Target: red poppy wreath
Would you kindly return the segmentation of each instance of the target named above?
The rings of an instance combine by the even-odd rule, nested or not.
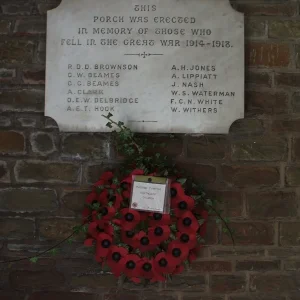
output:
[[[208,214],[201,204],[196,202],[197,196],[186,195],[182,183],[173,178],[170,185],[170,213],[168,214],[140,211],[130,208],[130,200],[133,175],[147,175],[143,170],[135,169],[126,177],[118,181],[112,172],[105,172],[93,186],[93,191],[86,197],[86,206],[83,212],[83,219],[87,227],[87,235],[84,244],[95,248],[95,260],[102,265],[107,265],[112,273],[117,277],[122,275],[136,283],[146,280],[152,282],[165,281],[175,274],[181,273],[187,265],[197,257],[197,252],[203,245],[203,238],[205,234]]]

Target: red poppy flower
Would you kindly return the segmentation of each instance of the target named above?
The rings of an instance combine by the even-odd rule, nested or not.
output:
[[[133,247],[134,246],[136,246],[137,242],[135,238],[135,234],[134,231],[130,231],[131,230],[127,231],[122,231],[121,234],[121,238],[122,242],[129,245]]]
[[[106,221],[110,220],[114,217],[116,213],[116,209],[114,207],[105,206],[101,208],[100,208],[101,220],[105,220]]]
[[[173,259],[169,260],[169,254],[168,256],[166,252],[161,252],[157,254],[154,259],[154,267],[157,272],[158,273],[165,274],[169,274],[173,272],[175,270],[176,266],[175,264],[172,264],[172,260]]]
[[[196,260],[197,259],[199,252],[203,246],[201,245],[197,245],[197,247],[193,248],[195,249],[190,250],[188,259],[191,264],[194,260]]]
[[[196,233],[199,228],[199,224],[197,219],[195,217],[192,212],[188,211],[186,211],[186,212],[182,214],[181,218],[178,220],[177,225],[178,230],[181,232]]]
[[[165,279],[162,275],[157,272],[156,271],[154,267],[154,263],[153,259],[143,258],[138,262],[139,270],[139,276],[147,279],[151,279],[152,282],[161,281],[165,281]]]
[[[176,237],[177,235],[177,240],[184,245],[188,247],[189,251],[197,246],[197,240],[196,233],[178,232],[177,231]]]
[[[136,226],[140,221],[140,215],[138,211],[132,209],[126,208],[125,208],[121,210],[122,217],[121,222],[121,226],[123,230],[131,230],[135,228]]]
[[[181,217],[184,213],[184,212],[193,210],[193,209],[195,205],[195,201],[192,197],[185,195],[181,196],[176,197],[176,200],[172,202],[171,206],[174,210],[174,212],[177,217]]]
[[[169,226],[163,225],[162,226],[150,227],[148,230],[149,239],[155,244],[159,244],[168,239],[170,235],[171,231]]]
[[[92,202],[98,202],[98,196],[96,192],[91,192],[91,194],[90,192],[86,198],[85,203],[90,205],[94,203]]]
[[[123,271],[119,262],[121,259],[128,255],[128,252],[126,248],[116,246],[112,246],[107,257],[107,261],[106,259],[107,264],[110,268],[113,274],[117,277],[119,277]]]
[[[149,225],[152,227],[167,225],[170,225],[171,223],[171,218],[169,214],[151,213],[150,214],[150,220]]]
[[[184,270],[184,266],[183,265],[180,265],[176,266],[176,267],[172,274],[174,275],[181,274]]]
[[[102,205],[106,205],[108,204],[108,200],[109,194],[107,189],[102,190],[98,195],[97,197],[98,203],[99,201]]]
[[[188,257],[189,251],[188,247],[177,241],[172,241],[168,246],[167,253],[169,257],[169,260],[172,265],[178,265],[184,261]]]
[[[85,238],[84,245],[85,246],[90,247],[95,245],[96,244],[96,240],[93,238],[87,238],[86,240]]]
[[[146,233],[143,231],[141,231],[135,235],[134,239],[135,241],[133,247],[138,249],[142,252],[152,251],[158,246],[151,240],[150,240]]]
[[[96,256],[96,261],[102,261],[103,259],[103,258],[107,257],[108,254],[112,245],[112,237],[109,235],[105,233],[99,233],[97,238],[96,249],[96,253],[95,258]]]
[[[106,172],[104,172],[99,179],[94,185],[94,186],[98,187],[96,186],[106,185],[110,185],[112,184],[113,174],[112,172],[108,171]]]
[[[125,275],[131,279],[133,278],[137,278],[140,276],[139,272],[138,263],[141,259],[138,255],[134,254],[129,254],[124,257],[120,259],[119,263],[120,267]]]
[[[178,200],[179,199],[185,195],[184,190],[181,184],[180,183],[175,181],[176,182],[172,182],[170,188],[171,204],[172,206],[174,202],[175,204]]]
[[[98,239],[99,235],[99,233],[105,233],[111,236],[113,235],[114,231],[113,227],[106,221],[102,220],[99,220],[92,222],[89,224],[88,233],[90,236],[96,239]]]

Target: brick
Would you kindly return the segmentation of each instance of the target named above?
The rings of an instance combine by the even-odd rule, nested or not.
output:
[[[278,133],[291,132],[300,132],[300,119],[293,119],[291,120],[274,120],[272,125],[272,129],[273,131]]]
[[[269,73],[265,72],[260,72],[247,70],[245,74],[245,79],[246,85],[254,85],[271,87],[271,76]]]
[[[100,300],[99,295],[95,294],[91,294],[79,292],[78,291],[74,292],[53,292],[49,291],[45,292],[44,291],[42,292],[36,292],[29,296],[28,300],[54,300],[52,299],[59,300]]]
[[[86,196],[89,194],[89,191],[66,191],[63,196],[62,198],[62,202],[66,208],[77,213],[80,213],[83,209],[85,201]]]
[[[25,139],[22,133],[11,131],[0,131],[0,153],[5,154],[20,154],[24,153],[25,149]]]
[[[178,162],[176,166],[180,169],[182,169],[199,182],[203,183],[204,184],[214,183],[216,179],[216,169],[214,166],[199,164]]]
[[[38,10],[41,15],[46,15],[48,10],[51,10],[57,7],[57,3],[40,3],[42,4],[38,4]]]
[[[38,271],[34,272],[26,271],[14,271],[10,273],[10,282],[13,289],[19,290],[50,289],[61,288],[65,281],[64,277],[61,273],[54,271]]]
[[[278,38],[285,39],[292,38],[290,39],[296,38],[300,38],[300,22],[296,20],[272,20],[274,21],[269,21],[268,31],[270,39],[271,38]]]
[[[289,261],[291,260],[284,262],[284,270],[291,271],[300,271],[300,261]]]
[[[1,41],[0,44],[0,58],[2,63],[5,64],[5,63],[12,64],[17,63],[22,64],[31,63],[33,59],[34,42],[30,41],[26,40],[27,41],[19,40],[9,40],[7,41]]]
[[[288,44],[262,43],[264,42],[251,42],[246,45],[246,57],[245,55],[246,64],[250,66],[269,67],[287,67],[289,64],[290,53]]]
[[[30,139],[32,150],[35,153],[41,155],[48,155],[56,151],[56,145],[54,140],[54,136],[52,134],[44,132],[35,132],[30,135]]]
[[[26,161],[25,160],[21,161],[17,161],[15,168],[15,172],[16,180],[19,182],[30,183],[39,182],[60,183],[58,182],[71,183],[75,183],[78,181],[79,173],[79,167],[73,164],[68,163],[54,162],[46,162],[34,160],[30,160]]]
[[[44,117],[45,127],[46,128],[58,128],[58,126],[56,122],[56,121],[49,117]]]
[[[116,287],[117,283],[117,278],[113,275],[96,275],[95,274],[91,275],[73,276],[72,275],[70,282],[71,286],[77,288],[81,287],[93,289],[106,288],[111,288]]]
[[[180,274],[173,277],[172,279],[173,280],[166,283],[166,290],[182,290],[180,291],[190,290],[194,291],[203,292],[206,290],[206,281],[204,275],[199,275],[194,274],[189,276],[184,274]]]
[[[65,273],[76,275],[90,275],[97,274],[99,275],[103,270],[100,264],[95,263],[94,257],[90,255],[90,259],[77,258],[73,258],[73,259],[63,257],[60,259],[56,259],[56,266],[57,270],[61,272],[67,274]]]
[[[182,298],[184,300],[224,300],[224,298],[220,296],[202,296],[198,294],[188,293],[183,293]]]
[[[258,294],[253,295],[253,294],[249,296],[230,296],[229,300],[285,300],[287,299],[283,296],[269,296],[262,294]]]
[[[280,259],[278,258],[285,259],[283,258],[294,259],[298,259],[300,254],[300,249],[298,248],[285,247],[281,247],[279,248],[271,248],[267,250],[268,254],[266,255],[276,258]]]
[[[296,196],[294,192],[282,191],[272,191],[270,192],[250,193],[246,195],[248,211],[250,218],[263,218],[286,217],[293,217],[297,216],[297,212],[298,206]]]
[[[44,19],[37,19],[33,18],[31,19],[21,20],[17,20],[15,25],[14,32],[14,33],[23,34],[45,34],[46,30],[46,20]]]
[[[28,84],[45,84],[45,70],[43,67],[42,69],[38,68],[39,69],[27,69],[23,70],[22,77],[23,83]]]
[[[261,136],[263,137],[259,137],[248,139],[237,139],[232,142],[232,146],[231,150],[232,160],[245,161],[286,161],[288,152],[288,144],[287,140],[281,138],[265,136]]]
[[[31,12],[33,7],[32,6],[31,4],[23,4],[19,5],[13,4],[8,4],[6,5],[2,5],[2,8],[3,14],[10,15],[30,15]]]
[[[286,292],[297,291],[299,287],[299,274],[291,274],[287,275],[283,274],[258,274],[256,275],[250,275],[250,291],[254,292],[275,293],[282,293]]]
[[[251,134],[252,135],[257,134],[261,135],[264,131],[263,121],[256,119],[239,119],[232,124],[230,128],[230,134],[237,135],[241,135],[243,136]]]
[[[245,291],[246,284],[244,276],[232,275],[212,275],[211,278],[211,282],[210,287],[211,285],[211,291],[217,293],[224,293],[241,292]]]
[[[262,37],[266,35],[266,22],[265,20],[249,18],[246,18],[245,23],[245,36],[248,37]]]
[[[16,78],[16,71],[17,70],[13,69],[0,68],[0,82],[7,82],[12,80]]]
[[[231,222],[229,227],[234,230],[234,240],[237,245],[270,245],[274,244],[274,227],[272,223],[254,222],[247,222],[243,223]],[[230,237],[227,235],[223,234],[223,244],[227,245],[232,243]]]
[[[89,183],[93,184],[94,183],[98,180],[102,173],[109,170],[115,172],[115,170],[116,166],[108,165],[98,164],[96,165],[89,165],[87,168],[85,176],[86,182]]]
[[[300,93],[297,92],[293,94],[292,97],[292,111],[295,113],[300,113]]]
[[[39,235],[41,240],[61,240],[65,238],[71,234],[73,230],[73,227],[81,224],[80,221],[73,219],[40,219],[38,225],[39,223],[38,229],[39,227]]]
[[[280,177],[279,170],[274,167],[265,167],[242,165],[238,166],[234,166],[222,165],[222,172],[224,180],[228,185],[232,185],[240,187],[263,186],[273,186],[279,184]]]
[[[7,166],[7,163],[3,161],[0,161],[0,182],[9,182],[10,180],[10,173]]]
[[[204,237],[204,238],[206,245],[213,245],[218,243],[218,237],[219,231],[218,233],[218,228],[215,221],[208,221],[207,226],[207,231],[205,236]]]
[[[72,134],[67,136],[63,139],[62,150],[64,155],[67,155],[81,159],[85,159],[89,158],[100,159],[108,158],[110,155],[110,151],[109,142],[105,135],[89,134],[91,135],[85,134]]]
[[[10,32],[12,24],[12,21],[8,20],[0,20],[0,35],[5,34],[11,33]]]
[[[244,261],[237,261],[236,264],[236,271],[254,271],[263,272],[276,270],[280,270],[280,261],[278,260],[275,261],[259,260],[254,261],[248,260]]]
[[[0,221],[0,236],[3,238],[12,239],[33,238],[34,232],[34,223],[32,220],[16,218],[1,218]]]
[[[286,168],[286,176],[285,180],[288,186],[299,186],[300,184],[300,167],[298,166],[291,166]]]
[[[151,292],[145,293],[143,293],[143,300],[156,300],[160,299],[169,300],[178,300],[177,295],[172,295],[173,293],[171,292],[172,294],[159,293]],[[132,300],[131,296],[130,298],[128,297],[129,298],[124,299],[124,300],[128,299]],[[201,298],[199,299],[198,297],[198,300],[202,300]],[[137,299],[137,300],[139,299],[135,298],[133,299]],[[114,297],[113,300],[115,300]],[[137,297],[136,295],[135,297]],[[184,299],[186,299],[185,297]],[[106,300],[105,298],[104,300]]]
[[[0,299],[3,300],[24,300],[25,295],[19,292],[11,291],[12,290],[8,291],[2,290],[0,292]]]
[[[17,118],[16,122],[18,126],[28,128],[33,127],[38,128],[37,119],[38,118],[25,118],[27,117],[23,118],[23,117],[21,118]]]
[[[3,116],[0,115],[0,127],[7,127],[11,126],[11,119],[9,117]]]
[[[267,115],[282,114],[287,113],[288,109],[288,94],[281,92],[266,92],[250,91],[246,92],[245,108],[246,114],[250,116],[263,115]]]
[[[292,160],[298,162],[300,161],[300,139],[298,138],[294,138],[292,141]]]
[[[228,140],[226,137],[220,136],[212,136],[207,135],[195,138],[190,138],[188,139],[187,150],[187,156],[188,158],[211,159],[224,159],[226,154],[226,150],[228,147]]]
[[[279,235],[280,239],[280,245],[285,246],[299,246],[300,244],[300,232],[299,230],[300,222],[281,222],[280,225],[280,231]]]
[[[243,204],[242,195],[240,192],[236,191],[207,191],[207,196],[221,201],[221,202],[218,206],[219,208],[223,210],[223,214],[228,217],[238,217],[242,216]]]
[[[264,256],[264,249],[262,249],[255,247],[248,246],[246,247],[240,246],[242,247],[226,247],[222,246],[222,247],[211,248],[211,256],[213,257],[226,258],[224,259],[232,258],[236,258],[237,256],[242,257],[240,256],[247,258],[248,260],[250,256],[254,258]]]
[[[44,108],[44,90],[28,90],[24,89],[22,90],[14,90],[10,91],[6,90],[4,91],[0,91],[0,110],[7,111],[18,111],[22,112],[24,111],[43,112]]]
[[[126,299],[135,300],[140,300],[139,294],[135,294],[132,292],[131,291],[127,292],[123,290],[122,293],[118,293],[117,291],[113,291],[109,293],[104,294],[103,296],[103,300],[128,300]],[[143,300],[145,299],[145,300],[147,299],[146,296],[145,297],[143,292]],[[100,299],[96,299],[99,300],[101,300]],[[101,299],[102,300],[102,297]]]
[[[275,74],[275,84],[279,86],[284,86],[295,87],[295,88],[299,87],[300,81],[300,73],[279,73]]]
[[[28,212],[45,211],[52,211],[56,209],[57,205],[56,198],[57,198],[55,190],[48,189],[28,188],[9,188],[7,189],[0,189],[0,211]]]
[[[232,270],[232,266],[231,262],[227,261],[195,261],[197,262],[193,262],[191,266],[192,270],[192,271],[199,272],[231,272]]]
[[[236,6],[236,9],[241,12],[242,12],[247,16],[292,16],[296,15],[297,11],[297,7],[295,2],[295,4],[291,3],[287,3],[279,4],[281,3],[271,4],[273,3],[267,4],[256,4],[252,3],[246,4],[247,3],[240,4],[239,2]]]

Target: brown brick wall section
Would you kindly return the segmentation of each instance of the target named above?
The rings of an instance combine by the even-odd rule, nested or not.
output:
[[[72,245],[65,245],[55,258],[50,255],[33,264],[25,261],[8,265],[0,264],[0,300],[13,300],[83,299],[92,300],[293,300],[300,299],[300,92],[300,27],[299,0],[231,0],[232,6],[245,14],[246,75],[245,106],[246,119],[236,121],[231,127],[229,135],[207,135],[203,137],[190,137],[178,135],[172,140],[162,135],[148,137],[166,142],[169,146],[162,150],[205,184],[208,195],[224,199],[222,207],[236,233],[236,246],[232,246],[229,239],[213,219],[209,222],[206,247],[202,248],[201,255],[188,272],[175,277],[173,282],[162,285],[150,285],[146,289],[129,283],[119,290],[117,280],[109,274],[101,273],[101,269],[78,240]],[[60,133],[55,122],[43,116],[45,80],[45,49],[46,11],[59,5],[60,0],[0,0],[0,260],[14,259],[42,251],[67,235],[70,228],[77,222],[84,198],[90,185],[105,168],[117,168],[118,154],[111,150],[109,136],[105,134]]]

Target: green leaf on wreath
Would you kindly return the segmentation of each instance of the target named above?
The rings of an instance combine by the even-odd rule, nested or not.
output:
[[[185,178],[180,178],[176,180],[178,181],[176,182],[178,182],[182,185],[184,185],[186,183],[187,179]]]
[[[31,259],[30,257],[30,262],[33,263],[37,263],[38,259],[38,257],[32,257]]]

